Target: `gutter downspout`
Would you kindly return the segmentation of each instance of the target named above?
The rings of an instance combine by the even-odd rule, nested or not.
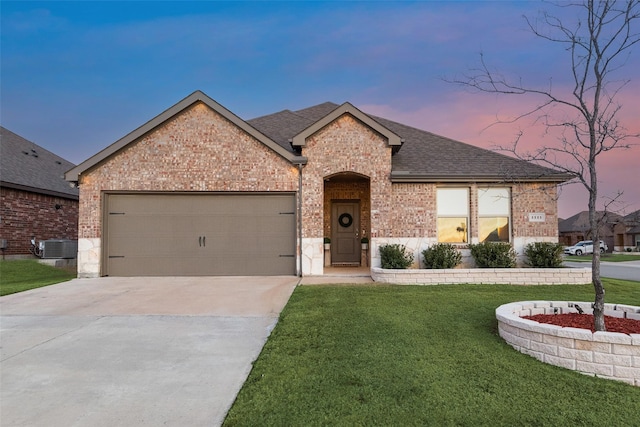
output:
[[[302,176],[303,164],[299,162],[298,167],[299,174],[298,191],[298,273],[299,277],[302,277]]]

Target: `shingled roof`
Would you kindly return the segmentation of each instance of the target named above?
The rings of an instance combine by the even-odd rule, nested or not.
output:
[[[517,181],[543,181],[562,182],[572,179],[571,175],[448,138],[373,115],[367,115],[372,119],[400,137],[403,141],[401,148],[395,151],[392,161],[392,180],[397,181],[418,182]],[[287,110],[246,121],[251,125],[286,149],[295,152],[296,148],[290,144],[293,137],[341,106],[330,102],[295,111]]]
[[[78,200],[78,188],[72,188],[64,178],[64,173],[76,165],[27,140],[3,127],[0,127],[0,186],[44,194]]]
[[[582,232],[590,230],[589,211],[582,211],[565,220],[559,221],[559,233]],[[596,211],[596,217],[601,224],[611,224],[623,221],[623,217],[618,214],[612,212]]]
[[[395,182],[516,182],[520,181],[563,182],[572,179],[571,175],[457,141],[386,119],[366,114],[347,102],[341,105],[327,102],[296,111],[286,110],[244,121],[200,91],[196,91],[178,103],[66,173],[67,181],[78,181],[80,174],[121,150],[129,144],[197,102],[201,102],[213,109],[280,155],[294,164],[305,164],[307,160],[301,153],[305,138],[336,116],[349,114],[375,130],[388,140],[393,149],[391,180]]]

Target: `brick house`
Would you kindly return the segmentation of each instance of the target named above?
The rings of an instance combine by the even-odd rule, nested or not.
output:
[[[614,224],[613,232],[616,240],[614,242],[616,251],[626,251],[631,250],[640,251],[640,210],[636,211],[626,215]]]
[[[323,238],[331,238],[331,264],[381,266],[377,247],[387,243],[403,243],[418,256],[420,251],[438,241],[449,242],[465,247],[468,243],[491,239],[511,242],[520,254],[527,243],[534,241],[558,241],[556,186],[571,177],[552,170],[367,114],[348,104],[326,103],[298,111],[286,110],[245,122],[199,90],[68,172],[65,179],[79,184],[80,192],[79,247],[78,271],[81,278],[108,275],[235,275],[287,274],[318,275],[324,272]],[[370,240],[369,251],[361,250],[360,241],[364,236]]]
[[[568,247],[574,245],[580,241],[586,240],[590,240],[592,235],[589,219],[589,211],[583,211],[559,222],[559,242]],[[614,225],[623,220],[620,215],[610,212],[598,211],[596,214],[600,225],[599,229],[600,239],[605,242],[610,251],[614,251]]]
[[[64,178],[64,173],[75,165],[14,133],[0,126],[0,238],[7,243],[2,255],[12,257],[20,257],[30,254],[30,241],[33,236],[38,240],[57,239],[77,239],[78,226],[78,189],[71,186]]]
[[[598,211],[596,213],[600,227],[599,231],[600,235],[600,239],[606,243],[610,251],[615,251],[622,252],[628,250],[637,250],[640,246],[640,211],[636,211],[624,216],[612,212]],[[580,241],[591,239],[591,230],[588,211],[582,211],[569,218],[559,221],[559,240],[563,245],[570,246],[575,244]]]

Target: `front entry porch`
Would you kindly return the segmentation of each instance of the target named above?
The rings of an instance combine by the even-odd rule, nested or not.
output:
[[[374,284],[376,283],[372,280],[370,267],[363,266],[361,267],[324,267],[324,272],[322,276],[305,276],[301,278],[300,285],[310,285],[343,284],[347,285],[354,284]]]
[[[341,173],[324,178],[324,236],[331,239],[330,248],[325,258],[324,275],[332,268],[344,268],[365,267],[368,275],[369,257],[369,251],[361,249],[361,239],[370,236],[370,181],[368,177],[353,173]]]

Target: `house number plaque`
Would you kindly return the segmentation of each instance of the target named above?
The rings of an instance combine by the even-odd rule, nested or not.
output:
[[[529,222],[545,222],[546,220],[546,214],[544,213],[530,213],[528,214]]]

